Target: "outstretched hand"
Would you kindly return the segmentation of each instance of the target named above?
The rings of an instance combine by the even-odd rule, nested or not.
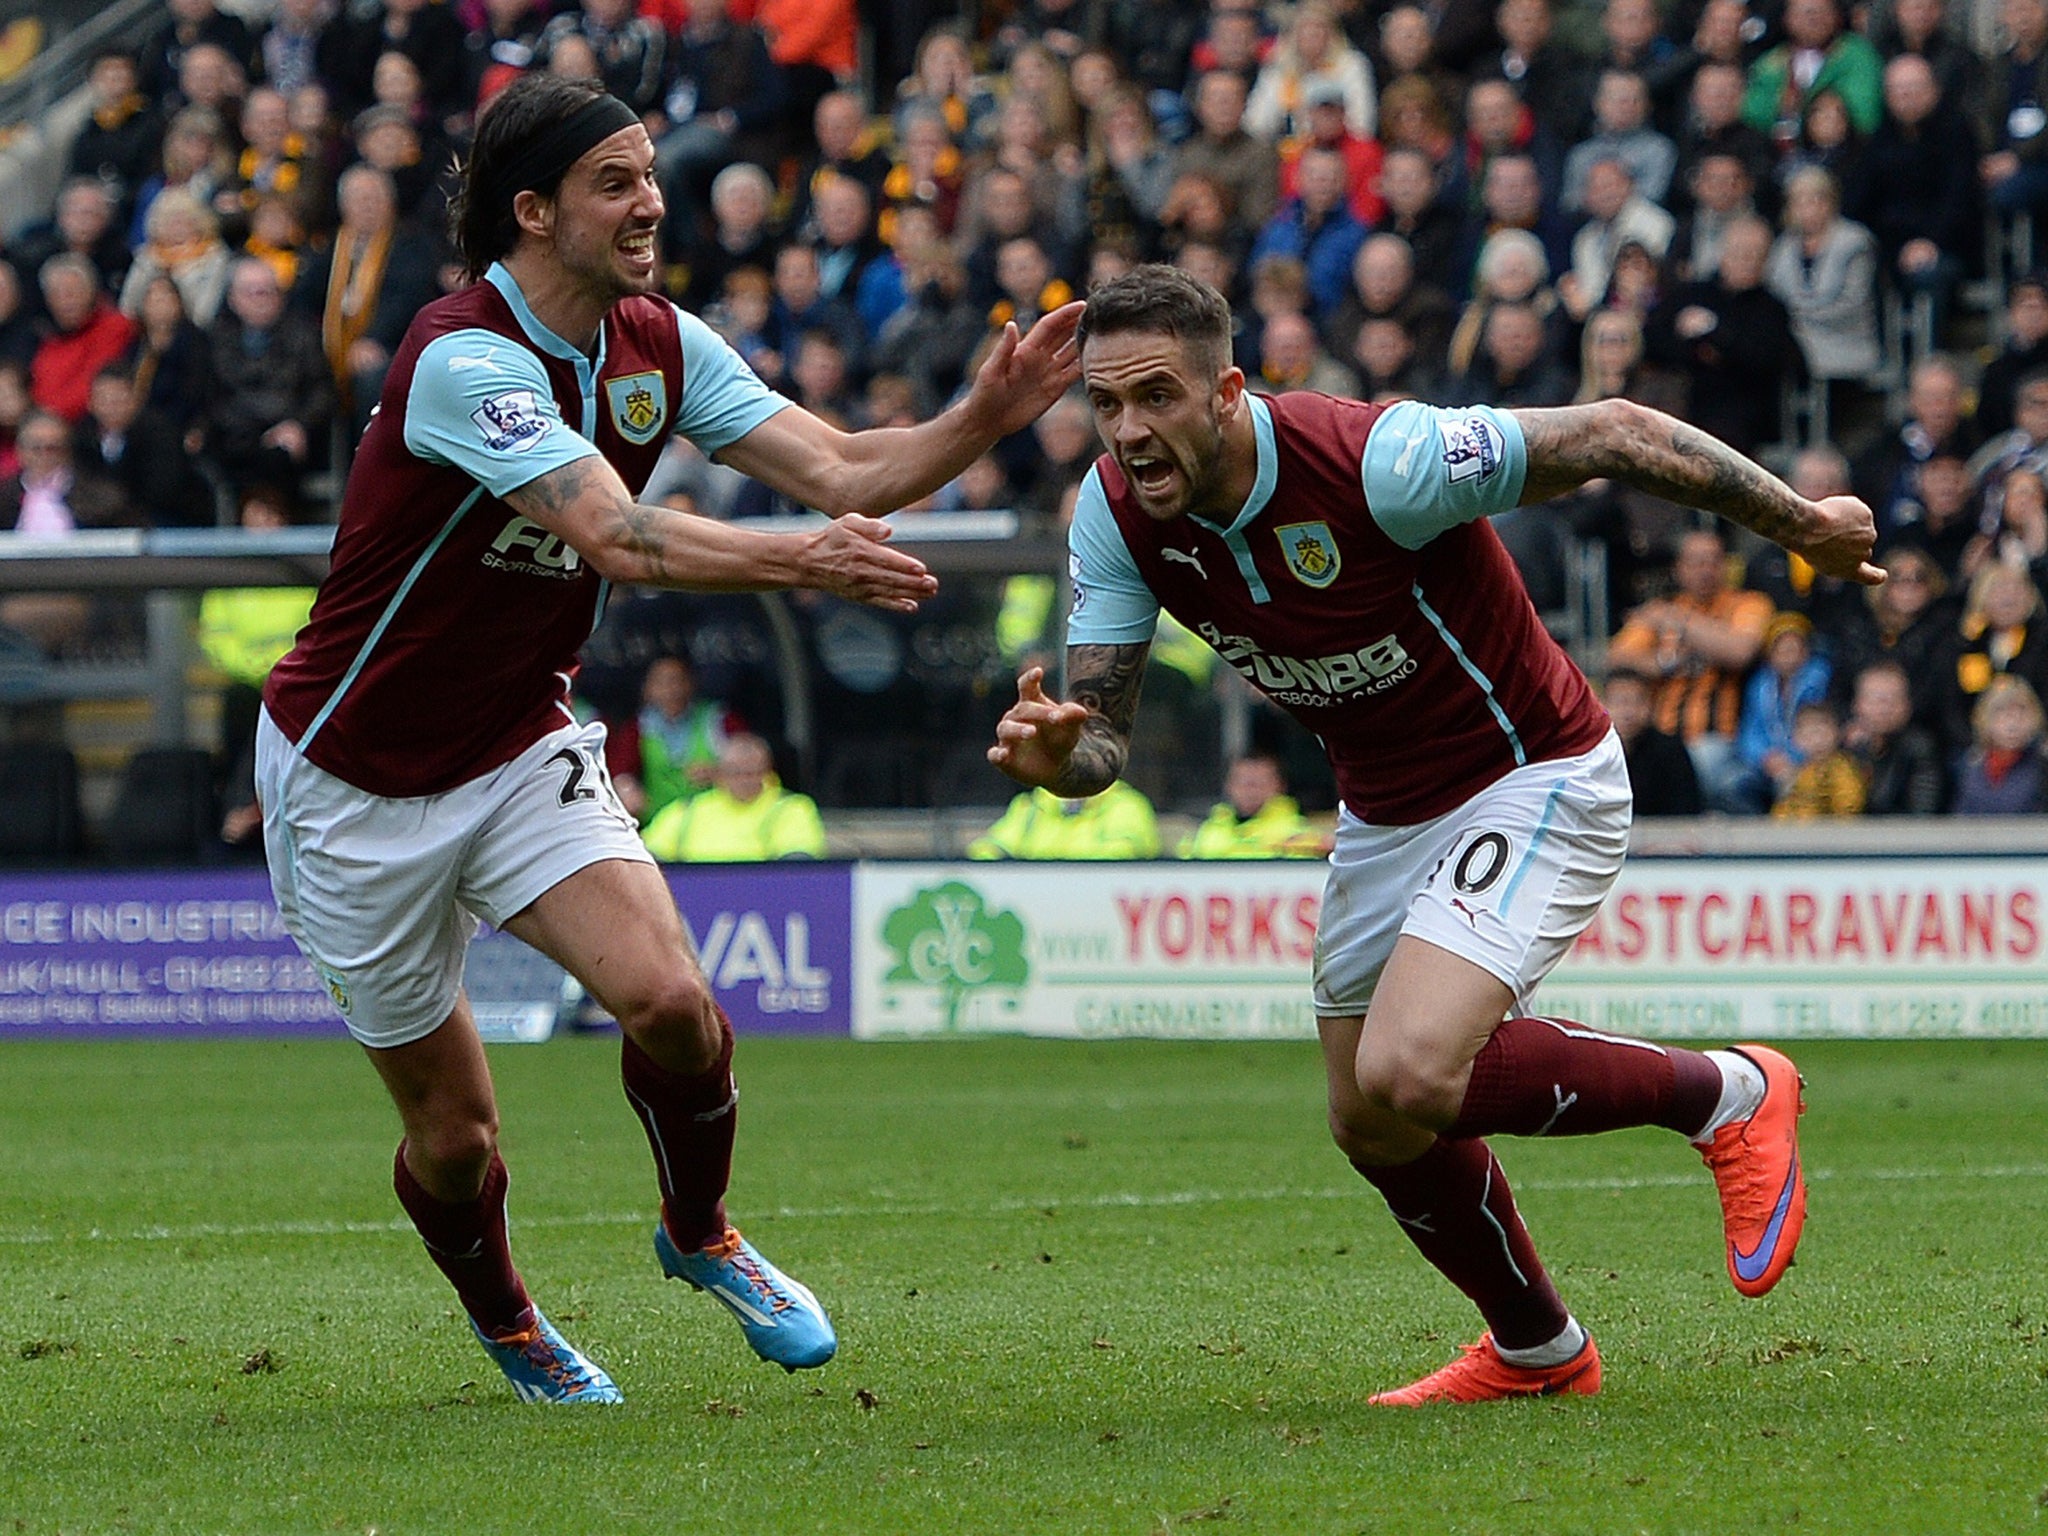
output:
[[[1052,700],[1043,689],[1044,668],[1031,667],[1018,677],[1018,700],[996,724],[997,743],[988,750],[988,760],[1011,778],[1032,787],[1046,786],[1062,775],[1091,713],[1085,704]]]
[[[1811,504],[1814,515],[1804,536],[1787,546],[1813,566],[1817,572],[1868,586],[1880,585],[1888,578],[1885,570],[1869,562],[1877,537],[1871,509],[1856,496],[1838,495]]]
[[[939,583],[920,559],[885,545],[894,530],[885,522],[857,514],[847,514],[808,536],[811,577],[804,585],[893,612],[915,613],[919,600],[935,595]]]
[[[1008,323],[975,376],[972,393],[994,435],[1003,438],[1030,425],[1080,379],[1079,349],[1074,336],[1086,304],[1076,300],[1041,317],[1027,334],[1020,335],[1015,322]]]

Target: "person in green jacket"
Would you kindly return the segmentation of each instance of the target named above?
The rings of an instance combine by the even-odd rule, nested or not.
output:
[[[1743,112],[1744,120],[1761,132],[1774,135],[1781,152],[1796,139],[1809,101],[1820,92],[1832,90],[1842,98],[1856,132],[1866,137],[1876,131],[1883,118],[1883,61],[1871,41],[1846,27],[1837,0],[1788,0],[1783,17],[1788,40],[1764,53],[1751,67]]]
[[[728,738],[720,752],[711,787],[693,797],[673,801],[644,827],[643,840],[656,858],[667,862],[756,862],[796,858],[822,858],[826,852],[825,832],[816,804],[809,796],[783,789],[772,768],[772,751],[762,737],[740,732]]]
[[[1324,850],[1324,838],[1301,813],[1297,803],[1289,794],[1281,763],[1269,754],[1254,753],[1233,761],[1226,775],[1224,801],[1216,805],[1204,821],[1178,844],[1177,853],[1181,859],[1260,859],[1318,857]]]
[[[674,801],[691,799],[713,782],[721,752],[738,725],[723,703],[698,699],[694,674],[684,658],[664,654],[650,661],[642,683],[642,708],[636,720],[637,763],[631,772],[615,768],[615,781],[623,803],[645,826]]]
[[[1016,796],[994,826],[968,846],[968,857],[977,860],[1130,860],[1158,858],[1162,846],[1153,807],[1141,792],[1119,780],[1094,798],[1064,799],[1041,787]]]

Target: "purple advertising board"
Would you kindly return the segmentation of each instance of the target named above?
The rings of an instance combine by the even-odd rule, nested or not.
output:
[[[40,1035],[335,1035],[344,1029],[318,972],[283,928],[261,869],[0,875],[0,1038]],[[720,1001],[742,1033],[848,1033],[851,1008],[851,868],[834,864],[672,867],[669,881]]]

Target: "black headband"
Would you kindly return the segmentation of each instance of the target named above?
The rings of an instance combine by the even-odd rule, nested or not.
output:
[[[494,195],[509,200],[522,190],[551,189],[568,169],[589,150],[624,129],[640,123],[640,117],[627,103],[607,93],[592,98],[564,121],[537,136],[500,168],[492,179]]]

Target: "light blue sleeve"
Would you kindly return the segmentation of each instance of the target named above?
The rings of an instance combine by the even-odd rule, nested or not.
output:
[[[564,423],[543,365],[528,349],[484,329],[449,332],[428,343],[417,359],[405,410],[404,440],[409,451],[428,462],[449,464],[470,476],[498,498],[561,466],[598,453],[597,447]]]
[[[768,387],[724,339],[696,316],[676,308],[683,358],[683,397],[676,410],[672,429],[688,438],[708,456],[734,442],[792,403]]]
[[[1079,490],[1069,534],[1069,560],[1072,596],[1066,639],[1068,645],[1118,645],[1149,642],[1153,638],[1160,606],[1142,577],[1111,512],[1096,470],[1091,469]]]
[[[1381,528],[1396,544],[1413,551],[1451,528],[1505,511],[1518,504],[1527,475],[1527,449],[1520,426],[1510,413],[1483,405],[1439,409],[1414,400],[1390,406],[1372,425],[1363,454],[1362,477],[1368,508]]]

